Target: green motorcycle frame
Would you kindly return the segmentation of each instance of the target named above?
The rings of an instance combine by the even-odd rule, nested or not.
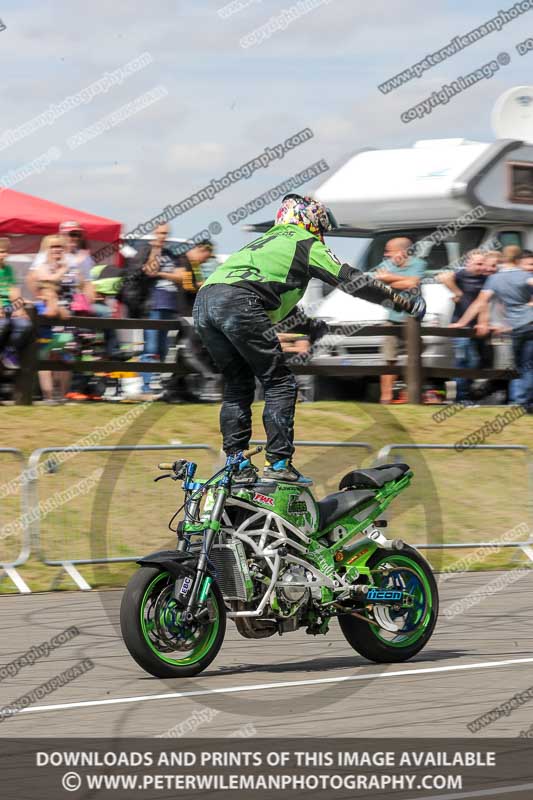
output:
[[[249,456],[241,453],[227,459],[224,468],[207,481],[195,480],[196,464],[182,460],[161,466],[173,480],[183,479],[185,517],[177,524],[177,549],[153,553],[139,561],[141,568],[126,587],[121,608],[121,623],[124,640],[132,656],[145,670],[159,677],[189,677],[203,670],[214,659],[224,640],[226,619],[232,620],[243,637],[255,639],[304,629],[311,635],[327,634],[331,620],[337,618],[346,640],[360,655],[377,662],[405,661],[421,650],[432,635],[438,612],[438,592],[431,568],[418,551],[400,539],[389,540],[380,529],[387,524],[380,518],[393,499],[410,484],[413,474],[407,464],[389,464],[348,473],[340,482],[338,491],[317,502],[308,485],[260,479],[248,486],[232,480]]]

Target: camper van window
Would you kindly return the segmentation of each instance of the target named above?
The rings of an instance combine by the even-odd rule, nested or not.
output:
[[[436,228],[380,232],[375,235],[359,262],[358,267],[365,271],[374,269],[382,262],[386,243],[389,239],[397,237],[406,237],[415,243],[420,242],[420,251],[418,255],[426,261],[426,271],[439,271],[445,268],[459,256],[464,255],[467,251],[477,248],[483,239],[486,230],[481,227],[460,228],[453,236],[449,236],[446,241],[433,243],[430,237],[435,233]]]
[[[508,198],[511,202],[525,204],[533,204],[533,165],[516,162],[510,162],[508,166]]]
[[[498,233],[497,237],[502,249],[507,246],[512,245],[516,245],[522,248],[523,246],[522,232],[518,231],[503,231]]]

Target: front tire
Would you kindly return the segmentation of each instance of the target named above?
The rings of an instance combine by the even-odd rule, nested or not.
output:
[[[209,619],[203,624],[182,622],[180,610],[173,597],[175,578],[167,572],[153,567],[142,567],[129,581],[123,595],[120,612],[120,622],[123,639],[132,657],[147,672],[158,678],[181,678],[193,676],[203,671],[215,658],[224,640],[226,624],[226,612],[221,592],[216,582],[211,584],[207,601],[210,612]]]
[[[378,663],[394,663],[409,660],[422,650],[431,637],[438,617],[438,589],[430,566],[420,553],[409,545],[400,551],[377,550],[368,562],[376,585],[380,588],[402,588],[414,597],[413,608],[407,613],[396,613],[391,606],[375,604],[373,610],[366,609],[359,612],[376,623],[382,622],[386,627],[379,627],[356,617],[341,614],[338,619],[343,634],[352,648],[365,658]],[[394,632],[394,625],[399,629]]]

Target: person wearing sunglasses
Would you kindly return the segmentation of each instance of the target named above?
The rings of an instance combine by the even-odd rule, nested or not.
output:
[[[61,303],[66,307],[69,307],[76,293],[82,290],[84,283],[83,275],[80,270],[68,257],[68,248],[66,237],[58,235],[48,237],[47,247],[37,265],[34,264],[27,277],[27,285],[35,295],[39,284],[44,281],[54,283],[57,287]]]
[[[317,278],[350,294],[375,303],[386,302],[421,319],[426,311],[422,295],[404,295],[370,275],[341,262],[324,243],[324,235],[338,226],[329,208],[310,197],[290,194],[284,197],[273,226],[261,236],[232,255],[209,276],[199,290],[193,311],[195,325],[207,349],[223,375],[224,389],[220,418],[224,449],[227,455],[248,449],[251,433],[251,408],[255,391],[255,377],[262,383],[265,399],[263,421],[267,436],[265,478],[300,483],[311,483],[292,464],[296,391],[296,381],[285,360],[278,334],[283,332],[283,325],[277,325],[288,315],[302,297],[311,278]],[[257,469],[250,464],[240,471],[240,479],[244,484],[257,480]]]
[[[65,238],[66,244],[66,250],[65,257],[71,267],[79,270],[85,280],[89,280],[90,272],[95,263],[91,256],[87,241],[82,226],[78,223],[74,221],[66,221],[59,224],[59,234]]]
[[[90,282],[90,272],[95,263],[91,256],[82,226],[74,220],[60,223],[57,236],[61,238],[63,245],[63,258],[70,270],[75,270],[80,273],[84,282]],[[46,261],[50,237],[44,237],[43,243],[30,268],[30,273],[34,272],[44,265]],[[38,279],[31,273],[28,277],[28,285],[35,293]]]

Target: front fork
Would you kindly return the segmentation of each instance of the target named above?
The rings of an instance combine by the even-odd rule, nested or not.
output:
[[[240,452],[227,457],[223,476],[216,489],[214,502],[209,517],[208,525],[203,536],[203,545],[198,561],[193,585],[188,596],[187,604],[184,613],[186,621],[200,620],[209,615],[209,611],[205,602],[208,596],[210,587],[213,579],[208,574],[209,554],[215,538],[221,528],[221,521],[226,501],[231,489],[231,482],[234,469],[238,466],[242,467],[251,456],[261,451],[260,446],[247,453]],[[193,471],[188,477],[192,484]],[[191,488],[195,488],[193,483]]]
[[[217,488],[214,504],[209,519],[209,525],[204,535],[202,549],[198,561],[193,585],[190,591],[184,615],[186,621],[191,621],[208,615],[208,610],[205,604],[213,578],[208,575],[208,557],[215,538],[220,528],[220,524],[228,492],[227,486],[222,483]]]

